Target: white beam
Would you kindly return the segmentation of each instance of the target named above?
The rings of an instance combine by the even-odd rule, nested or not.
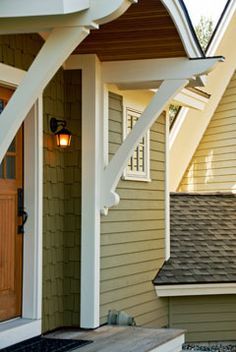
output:
[[[25,71],[18,69],[14,67],[9,66],[2,63],[0,63],[0,84],[9,86],[9,82],[11,82],[11,86],[17,87],[20,83],[25,75]]]
[[[104,82],[108,83],[121,85],[128,84],[135,84],[137,88],[142,89],[143,87],[147,88],[147,86],[143,86],[148,82],[157,87],[159,86],[161,81],[166,80],[177,80],[182,79],[191,80],[195,80],[197,76],[208,73],[213,70],[215,66],[219,61],[223,61],[223,58],[215,57],[217,58],[213,58],[194,60],[190,60],[186,58],[155,59],[143,60],[115,61],[117,62],[103,62],[103,78]]]
[[[78,12],[89,8],[89,0],[55,0],[43,1],[21,0],[1,0],[1,10],[0,17],[3,18],[12,17],[16,17],[37,16],[35,15],[41,16],[61,14],[65,14],[74,12]]]
[[[191,91],[187,89],[184,89],[176,95],[173,100],[173,102],[186,107],[193,108],[197,110],[203,110],[208,102],[209,101],[209,97],[205,97],[197,93]]]
[[[1,115],[0,124],[0,162],[1,162],[10,144],[29,111],[43,90],[54,75],[68,56],[74,49],[90,32],[84,28],[74,27],[70,28],[58,29],[53,30],[37,56],[17,89],[4,110]]]
[[[104,171],[102,178],[102,184],[101,211],[118,204],[119,200],[119,196],[115,193],[115,189],[118,183],[124,169],[128,163],[128,161],[137,145],[142,137],[160,115],[168,103],[177,93],[181,89],[189,82],[183,79],[182,80],[164,81],[148,106],[139,119],[131,132],[124,141]]]
[[[82,26],[92,28],[96,28],[100,25],[114,20],[125,12],[131,4],[136,2],[136,0],[90,0],[90,6],[88,10],[67,14],[68,15],[58,13],[52,16],[47,15],[41,16],[39,15],[39,11],[35,11],[34,17],[27,15],[28,11],[27,7],[22,8],[20,11],[24,13],[22,17],[17,17],[1,18],[0,14],[0,35],[2,34],[46,32],[50,31],[53,28]],[[19,12],[19,6],[14,8]],[[42,2],[42,1],[37,4],[38,7]],[[34,0],[30,2],[34,5]],[[29,1],[31,0],[24,0]]]

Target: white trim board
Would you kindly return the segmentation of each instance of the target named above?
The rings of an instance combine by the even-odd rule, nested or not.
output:
[[[19,342],[27,338],[33,337],[41,333],[42,288],[42,198],[43,194],[42,187],[42,169],[43,171],[42,145],[43,141],[42,136],[42,98],[40,97],[27,116],[24,122],[24,157],[25,161],[24,170],[25,207],[29,214],[29,218],[25,226],[24,242],[23,285],[22,312],[22,318],[17,319],[4,322],[0,324],[0,348]],[[16,69],[7,65],[0,64],[0,84],[14,88],[18,86],[25,74],[23,70]]]
[[[198,92],[193,92],[185,88],[175,96],[173,100],[176,103],[180,103],[178,104],[186,107],[190,107],[199,110],[203,110],[208,102],[210,98],[205,97],[200,94],[196,93]]]
[[[16,319],[2,324],[0,324],[0,349],[4,348],[17,343],[41,334],[41,321],[39,320],[21,319]]]
[[[213,295],[236,294],[236,283],[225,283],[213,284],[209,284],[205,283],[207,284],[200,284],[170,285],[156,285],[155,287],[157,296],[160,297],[173,297],[190,296],[209,295]]]

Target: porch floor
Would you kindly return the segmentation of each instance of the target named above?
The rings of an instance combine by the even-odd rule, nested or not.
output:
[[[164,329],[153,329],[137,327],[104,326],[94,330],[61,330],[48,334],[47,337],[79,339],[92,340],[93,343],[75,350],[73,351],[84,352],[151,352],[178,352],[182,350],[182,345],[184,342],[184,330]]]

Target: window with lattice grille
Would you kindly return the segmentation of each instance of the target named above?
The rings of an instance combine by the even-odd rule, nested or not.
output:
[[[133,154],[129,161],[128,165],[124,172],[124,178],[128,180],[146,181],[150,181],[149,155],[149,130],[145,135],[140,141]],[[126,108],[124,115],[124,140],[134,127],[141,115],[141,112],[130,108]]]

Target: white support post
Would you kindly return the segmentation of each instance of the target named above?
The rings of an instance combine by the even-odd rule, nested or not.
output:
[[[134,150],[142,137],[160,115],[168,103],[189,81],[185,79],[180,80],[173,80],[171,81],[167,80],[163,82],[149,105],[145,110],[131,132],[120,147],[117,152],[104,171],[102,179],[103,184],[102,188],[101,207],[101,211],[106,213],[106,208],[109,208],[119,203],[119,196],[115,193],[115,189],[118,183],[123,171],[127,164]]]
[[[167,261],[170,257],[170,201],[169,180],[169,133],[170,123],[169,109],[166,113],[165,126],[165,260]]]
[[[43,46],[17,89],[4,110],[1,115],[0,124],[0,162],[1,162],[10,144],[29,111],[48,83],[69,55],[75,48],[90,32],[84,27],[74,27],[68,28],[54,29]]]
[[[95,328],[99,326],[100,294],[100,173],[103,166],[103,160],[102,156],[103,146],[102,134],[103,126],[103,114],[102,112],[103,94],[100,63],[96,56],[92,55],[86,55],[82,60],[82,212],[81,267],[81,328]]]
[[[103,137],[102,135],[103,143],[103,155],[104,159],[102,167],[102,171],[104,170],[104,166],[105,167],[108,165],[109,161],[109,93],[108,88],[106,84],[104,84],[103,87],[103,99],[104,97],[103,104]]]

